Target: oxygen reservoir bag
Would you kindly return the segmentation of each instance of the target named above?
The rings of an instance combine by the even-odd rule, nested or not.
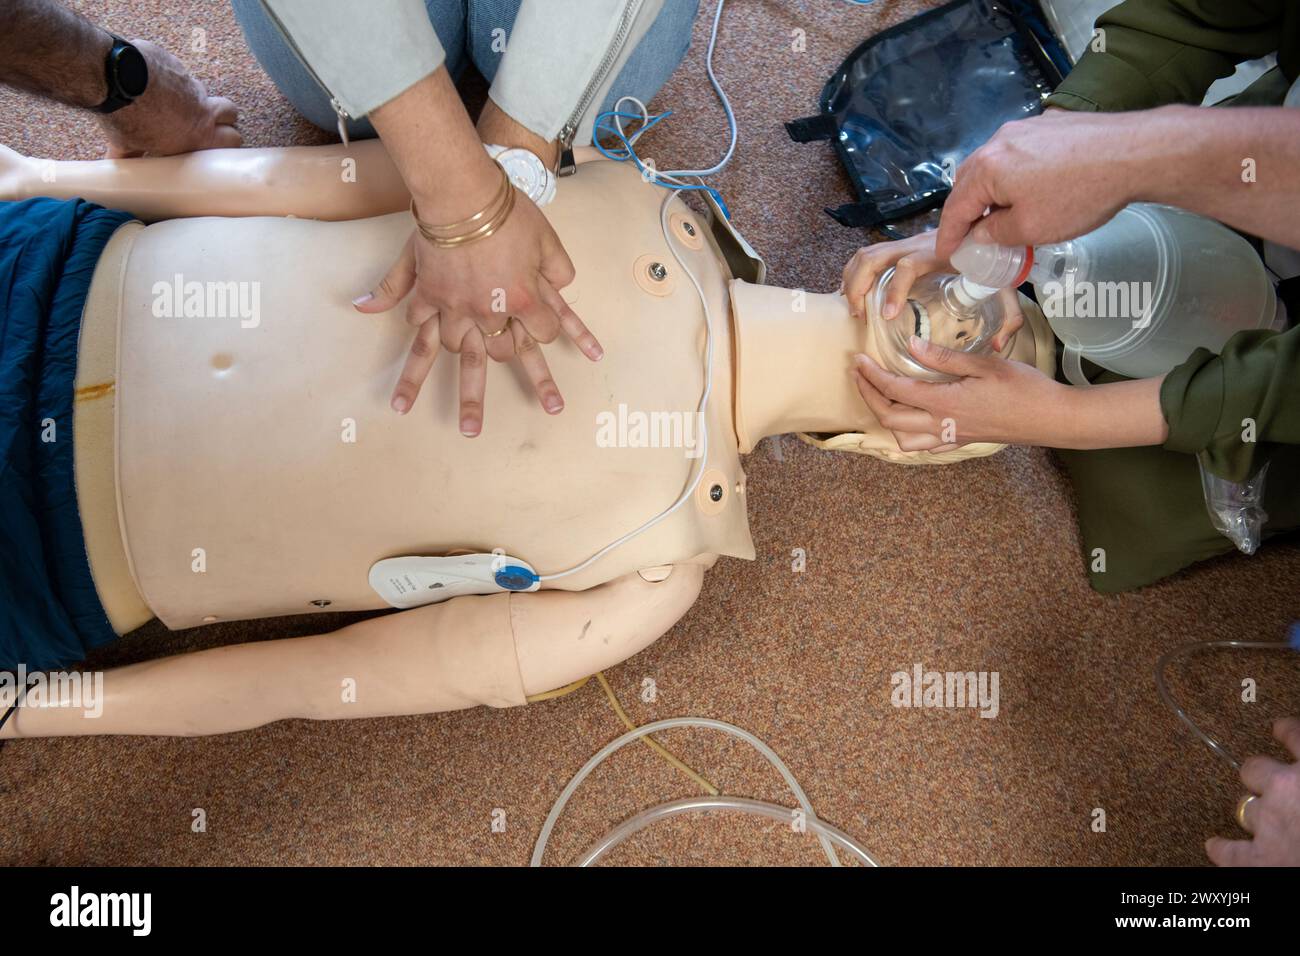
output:
[[[948,196],[956,167],[1006,122],[1035,115],[1069,66],[1063,50],[1044,22],[1037,4],[1026,0],[957,0],[872,36],[852,52],[823,88],[817,115],[785,124],[794,141],[830,140],[834,146],[857,193],[857,201],[825,210],[839,222],[850,227],[881,227],[896,237],[912,235],[937,223],[937,209]]]

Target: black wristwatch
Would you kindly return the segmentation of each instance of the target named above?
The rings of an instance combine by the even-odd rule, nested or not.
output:
[[[106,114],[127,106],[144,93],[148,83],[148,69],[146,61],[138,49],[127,41],[111,33],[113,43],[105,59],[105,74],[108,90],[107,98],[93,110]]]

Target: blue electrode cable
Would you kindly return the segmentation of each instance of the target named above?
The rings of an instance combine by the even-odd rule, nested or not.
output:
[[[714,16],[706,58],[706,70],[711,84],[723,108],[728,126],[729,144],[721,159],[709,168],[660,171],[642,161],[636,152],[635,145],[641,136],[672,114],[671,110],[651,115],[644,103],[636,97],[624,96],[617,100],[612,111],[603,112],[596,117],[595,132],[617,139],[622,147],[608,148],[600,143],[598,136],[593,139],[594,145],[606,158],[621,162],[632,161],[647,182],[676,190],[703,190],[710,193],[730,219],[729,212],[718,191],[703,182],[703,178],[721,172],[732,159],[738,140],[738,130],[732,106],[714,71],[713,58],[725,0],[719,0]],[[624,126],[624,121],[640,123],[636,129],[629,131]],[[636,112],[623,111],[625,102],[635,108]],[[685,177],[694,177],[698,182],[687,182]]]

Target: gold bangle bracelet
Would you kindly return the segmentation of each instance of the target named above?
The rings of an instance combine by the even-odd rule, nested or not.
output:
[[[505,222],[514,206],[516,191],[511,187],[502,208],[489,220],[477,229],[469,233],[451,237],[444,237],[431,234],[421,229],[422,236],[437,247],[442,248],[454,248],[487,238],[499,229]]]
[[[410,211],[422,235],[432,242],[449,241],[470,237],[480,238],[485,234],[490,234],[486,227],[493,221],[499,218],[502,213],[512,207],[514,188],[505,169],[498,164],[502,179],[500,186],[490,202],[479,212],[461,221],[448,224],[434,224],[423,221],[419,215],[414,198],[411,199]],[[466,232],[461,231],[471,226],[475,227]]]
[[[436,233],[453,233],[458,230],[463,229],[487,217],[489,212],[498,207],[503,201],[510,182],[505,169],[498,164],[498,168],[502,177],[502,181],[490,202],[479,212],[461,221],[443,225],[432,224],[421,220],[416,209],[413,197],[411,203],[411,211],[413,216],[422,229],[428,230]]]

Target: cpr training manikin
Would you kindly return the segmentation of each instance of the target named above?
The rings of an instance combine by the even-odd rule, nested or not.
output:
[[[842,297],[757,285],[732,273],[728,231],[623,165],[587,156],[544,211],[576,265],[577,279],[562,292],[603,344],[604,359],[592,364],[569,342],[549,347],[547,357],[567,400],[563,415],[546,416],[513,366],[490,363],[485,428],[473,441],[457,433],[455,362],[443,355],[409,415],[393,415],[387,398],[412,336],[399,310],[377,317],[360,316],[349,303],[398,252],[412,230],[404,188],[378,140],[343,146],[273,150],[212,150],[180,158],[56,164],[56,176],[39,176],[36,162],[7,151],[0,158],[0,198],[79,196],[141,217],[116,230],[93,274],[78,355],[75,442],[78,500],[95,588],[119,635],[156,616],[173,629],[235,619],[390,607],[371,582],[371,567],[393,558],[503,554],[525,563],[541,579],[527,592],[494,588],[380,616],[315,636],[224,647],[122,667],[105,674],[103,716],[89,721],[75,708],[25,708],[3,727],[2,736],[225,733],[293,717],[324,719],[426,713],[479,705],[511,706],[625,660],[664,634],[693,603],[705,572],[720,557],[753,559],[741,457],[765,437],[794,431],[898,463],[943,463],[995,452],[999,446],[972,445],[944,453],[904,452],[870,414],[846,373],[856,352],[887,360],[877,323],[854,321]],[[954,345],[985,345],[1000,316],[968,322],[917,291],[908,330]],[[1026,322],[1005,353],[1053,373],[1053,338],[1036,305],[1020,299]],[[192,308],[194,290],[219,290],[224,313]],[[366,689],[353,703],[340,699],[344,676]]]

